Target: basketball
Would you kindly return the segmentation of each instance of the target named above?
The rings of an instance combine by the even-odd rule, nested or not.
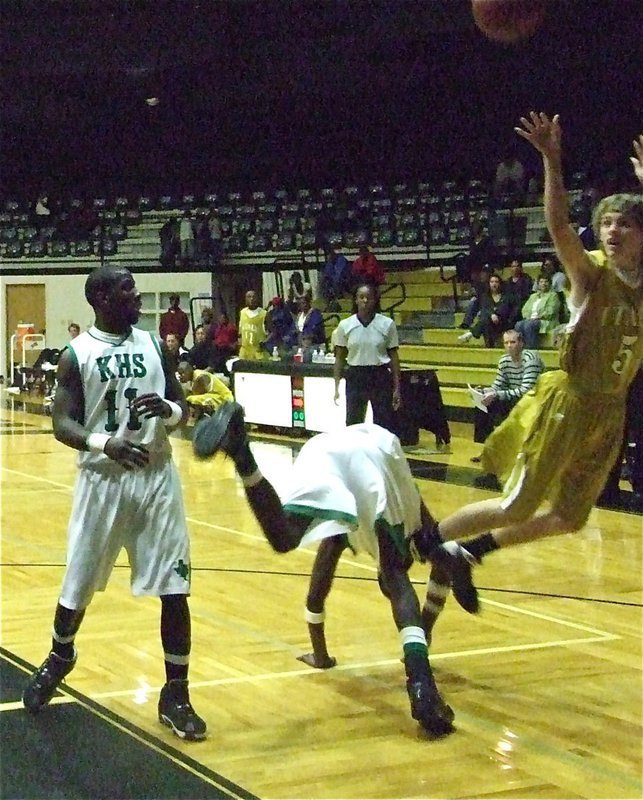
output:
[[[545,17],[546,0],[472,0],[472,11],[475,23],[484,35],[491,40],[507,44],[514,43],[528,38],[536,32]]]

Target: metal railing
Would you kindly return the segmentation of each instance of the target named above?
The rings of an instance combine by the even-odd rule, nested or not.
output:
[[[390,306],[384,307],[382,305],[382,313],[392,316],[394,310],[404,303],[407,297],[406,288],[404,282],[396,282],[385,287],[380,294],[380,300],[381,300],[392,291],[398,288],[400,289],[402,295],[400,299],[393,302]]]

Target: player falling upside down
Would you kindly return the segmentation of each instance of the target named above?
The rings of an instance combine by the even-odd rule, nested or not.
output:
[[[442,735],[452,731],[453,711],[440,697],[432,675],[418,598],[408,576],[408,569],[412,562],[411,539],[417,531],[423,531],[423,543],[430,539],[435,523],[419,494],[397,437],[379,426],[363,424],[350,426],[335,433],[319,434],[306,442],[295,461],[290,487],[282,502],[272,486],[259,471],[248,443],[242,408],[238,403],[227,403],[211,417],[202,419],[195,429],[193,443],[196,456],[206,458],[221,450],[232,458],[243,483],[248,501],[266,537],[275,551],[283,553],[312,542],[321,542],[315,566],[319,590],[309,601],[306,618],[313,627],[323,621],[323,604],[328,591],[323,587],[324,580],[332,581],[335,567],[346,542],[355,550],[366,550],[377,562],[382,589],[389,599],[402,644],[412,716],[431,734]],[[456,598],[465,609],[473,613],[478,610],[477,594],[471,582],[471,567],[465,551],[455,542],[448,549],[436,536],[427,557],[450,576]],[[324,645],[314,666],[325,667],[332,666]]]
[[[542,154],[545,177],[544,198],[546,222],[559,258],[572,284],[569,301],[571,316],[561,348],[560,370],[542,374],[533,390],[522,398],[505,422],[492,433],[485,445],[482,458],[483,468],[504,480],[503,496],[467,505],[439,523],[439,533],[447,540],[482,534],[464,543],[467,550],[479,560],[493,550],[583,528],[621,447],[628,389],[641,363],[643,348],[643,195],[619,194],[601,199],[593,214],[593,226],[601,250],[586,253],[577,233],[570,225],[562,172],[561,129],[558,118],[532,112],[515,131]],[[433,567],[423,614],[429,631],[442,608],[448,593],[448,576]],[[643,135],[634,144],[632,162],[637,179],[643,184]],[[544,500],[549,500],[549,509],[538,510]]]

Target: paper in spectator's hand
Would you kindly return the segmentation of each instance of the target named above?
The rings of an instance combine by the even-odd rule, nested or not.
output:
[[[485,413],[488,413],[488,409],[486,405],[482,402],[482,398],[485,396],[485,392],[478,389],[468,384],[468,387],[471,399],[475,407],[478,408]]]

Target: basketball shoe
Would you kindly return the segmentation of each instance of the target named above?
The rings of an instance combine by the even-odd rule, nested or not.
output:
[[[450,579],[454,597],[464,610],[470,613],[478,613],[479,609],[478,593],[472,579],[472,568],[481,562],[461,545],[454,541],[445,543],[436,547],[435,539],[432,531],[422,528],[411,536],[409,543],[413,554],[416,559],[423,563],[428,560],[442,568]]]
[[[407,679],[407,691],[411,706],[411,716],[429,733],[435,736],[447,735],[453,731],[453,722],[455,715],[452,708],[442,699],[433,680],[431,678],[414,681]]]
[[[198,716],[190,703],[187,680],[174,679],[167,682],[162,688],[158,705],[158,716],[161,723],[171,729],[174,734],[180,738],[192,741],[205,739],[207,730],[205,721]]]
[[[23,693],[23,704],[28,711],[35,713],[48,704],[57,689],[64,679],[72,670],[76,664],[77,656],[76,651],[72,660],[65,659],[51,651],[41,666],[33,673],[28,684]]]
[[[224,404],[211,416],[203,418],[195,427],[193,438],[193,449],[196,456],[202,459],[209,458],[221,450],[235,461],[247,442],[243,409],[241,405],[232,401]]]

